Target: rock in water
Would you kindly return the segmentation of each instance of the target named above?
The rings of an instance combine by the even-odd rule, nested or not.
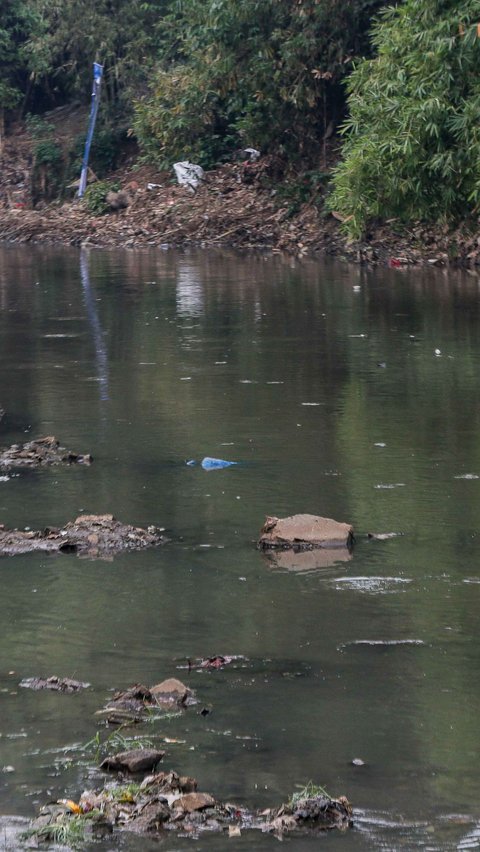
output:
[[[135,749],[115,754],[104,759],[100,765],[100,768],[112,771],[127,771],[131,773],[145,772],[152,771],[164,756],[165,752],[149,748],[143,749]]]
[[[285,549],[293,548],[300,550],[319,548],[343,547],[350,548],[354,542],[353,529],[351,525],[326,518],[309,514],[299,514],[285,518],[267,517],[258,542],[259,548],[264,549],[272,548]]]

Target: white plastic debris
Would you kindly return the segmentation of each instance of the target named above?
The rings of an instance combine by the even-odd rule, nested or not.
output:
[[[204,171],[200,165],[193,164],[188,161],[174,163],[173,167],[179,184],[181,185],[188,186],[192,192],[195,192],[201,181],[205,179]]]
[[[249,159],[251,162],[255,162],[259,159],[261,155],[259,150],[258,150],[254,148],[248,147],[244,149],[244,153],[248,155]]]

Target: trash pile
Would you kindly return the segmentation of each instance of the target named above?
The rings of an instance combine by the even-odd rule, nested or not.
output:
[[[75,553],[81,556],[92,558],[108,558],[116,553],[160,545],[168,541],[161,530],[151,525],[146,529],[119,522],[110,514],[104,515],[83,515],[61,528],[48,527],[43,530],[27,530],[9,529],[0,523],[0,555],[11,556],[39,551],[51,553]]]
[[[135,773],[138,780],[132,782],[132,775],[116,754],[100,766],[107,771],[121,768],[124,777],[112,784],[107,782],[101,790],[85,790],[77,802],[66,799],[44,806],[37,817],[31,824],[29,834],[44,842],[55,841],[63,829],[63,841],[68,843],[70,835],[77,840],[88,837],[97,839],[118,830],[133,832],[140,835],[157,835],[171,830],[194,838],[204,831],[224,832],[230,836],[240,836],[244,830],[259,830],[272,833],[280,838],[292,831],[314,833],[335,829],[345,831],[352,825],[352,809],[346,797],[334,799],[320,790],[307,790],[304,796],[296,794],[290,801],[277,808],[270,808],[257,812],[229,803],[218,802],[211,794],[197,791],[197,781],[193,778],[181,776],[172,770],[158,772],[156,768],[164,753],[139,749],[130,753],[130,759],[136,767],[145,767]],[[156,770],[140,779],[139,775],[148,767]]]
[[[66,450],[54,436],[47,436],[27,442],[15,444],[4,450],[0,450],[0,467],[8,468],[29,467],[62,464],[80,464],[89,465],[94,460],[90,454],[81,454]]]

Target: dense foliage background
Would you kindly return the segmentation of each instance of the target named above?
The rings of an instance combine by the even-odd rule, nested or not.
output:
[[[479,78],[480,48],[480,0],[405,0],[385,10],[383,0],[210,0],[46,0],[3,0],[0,11],[0,132],[9,121],[34,115],[38,140],[55,156],[51,163],[56,169],[59,152],[45,146],[45,134],[39,133],[38,116],[55,107],[76,102],[89,104],[92,61],[101,61],[105,69],[100,122],[96,135],[97,155],[108,170],[128,135],[137,141],[140,156],[164,167],[178,159],[191,159],[208,168],[231,157],[235,150],[249,146],[278,157],[287,175],[306,173],[326,191],[329,143],[342,123],[345,137],[342,160],[335,170],[330,205],[341,217],[351,237],[360,237],[371,223],[387,219],[449,221],[475,214],[480,200]]]
[[[342,161],[335,172],[335,189],[329,204],[344,216],[347,229],[352,236],[359,238],[372,221],[393,218],[405,221],[420,219],[435,221],[456,221],[477,211],[480,199],[480,2],[476,0],[406,0],[395,9],[386,9],[373,31],[373,41],[377,54],[375,59],[361,61],[348,81],[350,115],[344,126],[346,137]]]

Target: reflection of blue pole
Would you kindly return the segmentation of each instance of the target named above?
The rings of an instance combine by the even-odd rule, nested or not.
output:
[[[84,249],[80,250],[80,272],[85,302],[89,324],[92,331],[95,350],[96,362],[100,393],[100,399],[104,401],[109,399],[109,382],[108,355],[104,340],[104,335],[99,318],[95,300],[90,281],[88,255]]]
[[[100,88],[103,71],[103,66],[95,62],[93,64],[93,75],[94,75],[89,123],[85,145],[84,154],[82,162],[82,168],[78,192],[78,197],[82,198],[85,192],[87,183],[88,163],[90,150],[98,109],[100,97]]]

